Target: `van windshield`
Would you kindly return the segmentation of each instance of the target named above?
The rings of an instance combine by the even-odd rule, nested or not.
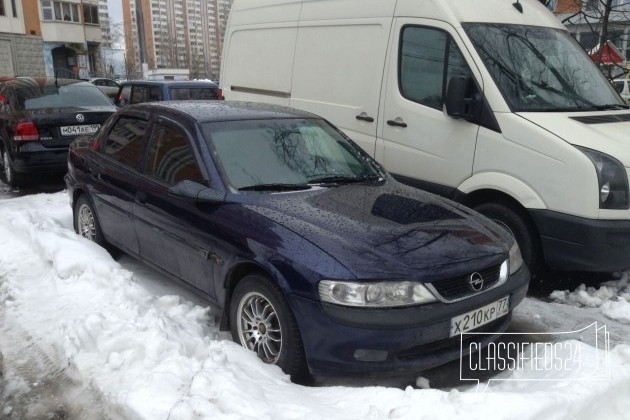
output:
[[[577,111],[615,109],[622,109],[626,107],[622,100],[595,64],[568,32],[552,28],[518,25],[469,23],[463,25],[467,33],[510,107],[513,112],[558,111]]]

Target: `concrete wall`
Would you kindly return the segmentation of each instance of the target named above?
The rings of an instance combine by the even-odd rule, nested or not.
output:
[[[19,35],[4,33],[0,33],[0,76],[41,76],[45,75],[43,52],[43,43],[40,37],[25,35]]]

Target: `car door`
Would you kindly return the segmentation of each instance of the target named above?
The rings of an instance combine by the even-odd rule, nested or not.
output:
[[[144,116],[132,114],[123,114],[117,120],[102,141],[100,148],[99,159],[95,159],[90,176],[94,179],[92,197],[101,226],[107,241],[137,256],[139,252],[138,242],[133,221],[133,206],[136,194],[136,171],[143,155],[143,150],[148,121],[148,116]]]
[[[479,125],[464,120],[451,118],[443,110],[444,99],[448,81],[453,76],[472,77],[479,81],[477,69],[467,65],[472,62],[466,50],[460,49],[449,24],[428,20],[426,26],[419,25],[422,19],[395,19],[395,29],[390,48],[385,96],[380,114],[379,135],[376,158],[381,161],[390,172],[401,181],[446,195],[450,194],[460,183],[471,175]]]
[[[138,180],[138,188],[134,210],[136,230],[140,239],[140,254],[142,258],[214,297],[212,251],[215,247],[212,235],[213,224],[209,212],[203,212],[193,200],[170,196],[167,189],[184,180],[189,180],[208,185],[206,171],[203,164],[200,164],[198,149],[190,132],[180,124],[165,118],[158,118],[154,126],[148,145],[145,163]]]

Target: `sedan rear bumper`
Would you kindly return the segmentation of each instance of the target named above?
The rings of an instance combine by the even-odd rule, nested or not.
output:
[[[450,337],[451,318],[480,307],[510,295],[510,310],[508,314],[474,330],[486,333],[482,335],[466,334],[463,339],[475,340],[483,347],[495,340],[508,328],[513,308],[521,302],[527,293],[530,275],[525,267],[516,273],[503,285],[457,303],[436,303],[406,308],[384,309],[359,309],[327,304],[294,295],[288,298],[299,323],[308,363],[312,373],[329,374],[345,374],[375,372],[419,371],[435,367],[459,358],[461,353],[462,337],[458,335]]]
[[[62,173],[67,170],[68,148],[64,147],[60,148],[48,148],[37,142],[30,142],[19,145],[10,152],[10,155],[14,170],[19,173],[26,174],[58,173]]]

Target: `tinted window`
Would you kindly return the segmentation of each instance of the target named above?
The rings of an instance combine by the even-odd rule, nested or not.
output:
[[[215,157],[230,185],[236,189],[263,184],[303,184],[327,177],[343,177],[356,178],[380,176],[380,172],[362,152],[328,124],[320,120],[290,119],[292,120],[240,121],[205,124],[203,128],[206,136],[210,141]]]
[[[150,86],[148,90],[148,100],[149,102],[156,101],[161,101],[162,99],[162,92],[160,87],[158,86]]]
[[[168,184],[173,185],[183,180],[189,180],[202,183],[204,181],[195,159],[194,153],[185,133],[181,129],[161,123],[156,123],[150,142],[148,157],[146,167],[147,174]]]
[[[175,88],[171,87],[169,90],[171,99],[174,100],[207,100],[216,99],[216,89],[208,88]]]
[[[130,103],[132,104],[141,103],[146,101],[145,98],[146,98],[147,88],[144,86],[133,86],[132,94]]]
[[[131,167],[135,167],[139,161],[141,157],[143,141],[142,141],[147,125],[146,121],[139,119],[125,117],[121,117],[116,123],[107,137],[104,147],[104,153],[114,159]]]
[[[408,99],[436,109],[441,109],[446,85],[451,78],[455,76],[471,77],[471,73],[460,51],[448,34],[441,30],[419,27],[404,27],[402,36],[399,74],[401,94]]]
[[[42,85],[34,83],[20,83],[20,86],[16,86],[17,97],[20,108],[25,109],[58,108],[65,107],[88,106],[112,106],[111,101],[95,86],[90,84],[82,85],[74,84],[56,87],[54,84],[49,85],[47,84]]]

